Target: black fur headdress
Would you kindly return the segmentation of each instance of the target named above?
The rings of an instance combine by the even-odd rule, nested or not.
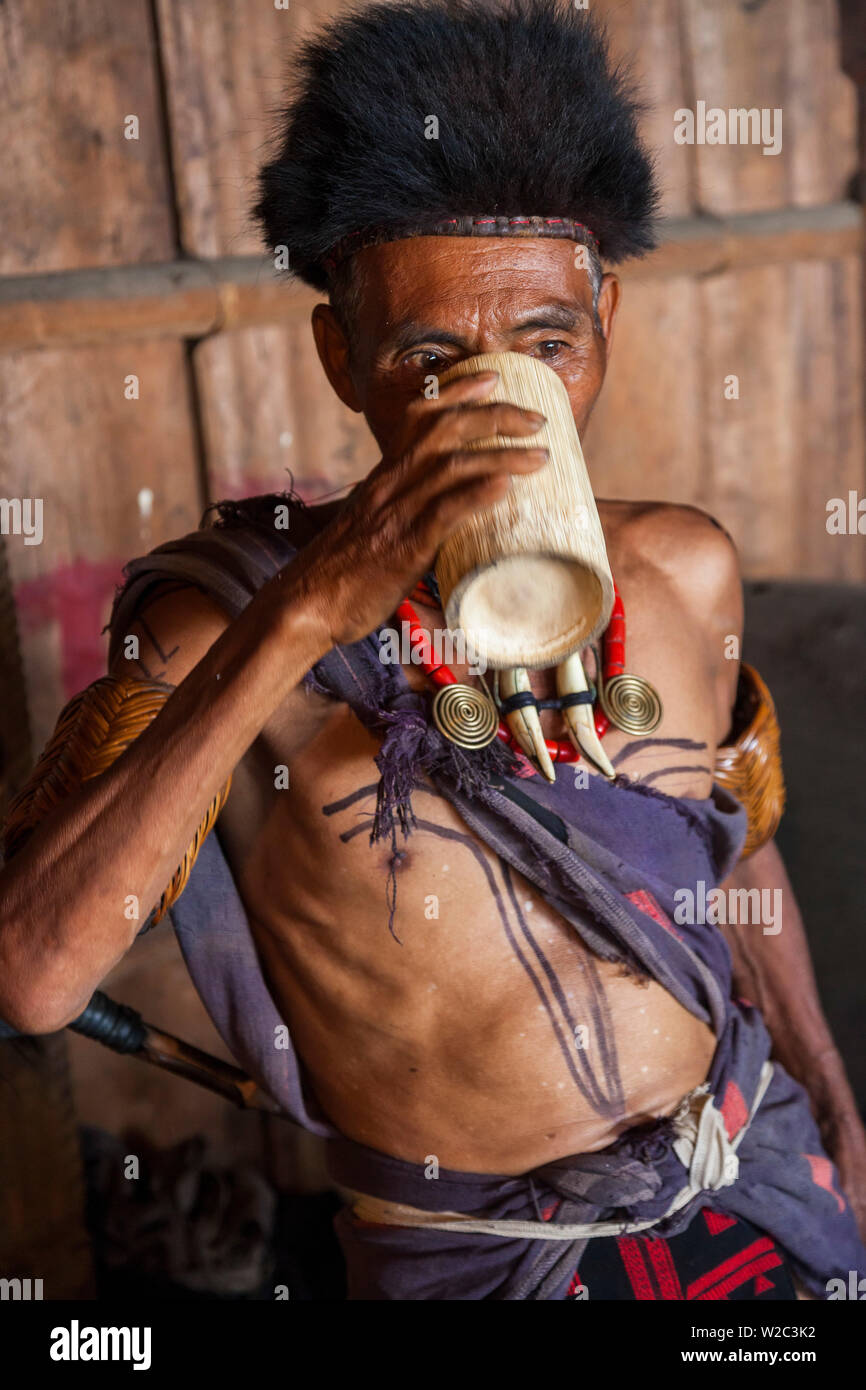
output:
[[[568,235],[581,240],[586,229],[604,258],[613,263],[653,248],[657,196],[651,163],[636,134],[636,100],[622,72],[610,66],[604,34],[588,14],[564,0],[397,0],[346,13],[302,48],[293,100],[284,116],[277,156],[260,171],[260,197],[255,209],[270,247],[287,246],[291,270],[319,290],[328,288],[328,268],[342,255],[372,241],[422,233]]]

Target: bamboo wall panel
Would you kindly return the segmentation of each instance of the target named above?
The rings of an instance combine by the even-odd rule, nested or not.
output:
[[[104,347],[65,352],[31,352],[5,358],[0,367],[0,455],[4,460],[3,495],[43,499],[43,539],[40,545],[26,545],[22,536],[7,537],[18,611],[35,744],[41,748],[62,704],[105,670],[105,639],[101,634],[122,566],[128,558],[196,525],[201,510],[183,345],[155,340],[121,349]],[[125,400],[124,379],[130,373],[139,378],[140,399]]]
[[[606,380],[586,433],[585,454],[596,495],[703,504],[706,490],[699,465],[703,424],[701,412],[702,380],[700,358],[694,347],[701,335],[700,300],[697,282],[690,278],[675,278],[654,283],[628,282],[624,287]]]
[[[834,497],[847,497],[849,488],[864,492],[864,446],[862,416],[863,363],[860,328],[860,263],[852,258],[835,262],[797,263],[707,280],[704,285],[703,342],[705,382],[712,385],[704,403],[705,467],[716,512],[733,533],[755,578],[791,573],[805,578],[866,579],[862,538],[827,534],[827,501]],[[740,375],[740,400],[726,401],[720,385],[728,371]],[[742,324],[751,324],[751,333],[743,334]]]
[[[828,499],[864,489],[863,360],[860,332],[860,260],[851,257],[834,261],[773,266],[702,279],[626,284],[607,381],[586,435],[586,458],[595,487],[604,495],[661,499],[696,504],[716,515],[730,531],[752,578],[785,575],[856,580],[866,579],[866,556],[859,538],[830,535],[826,529]],[[725,397],[725,381],[737,375],[739,399]]]
[[[640,283],[640,266],[627,276],[610,373],[588,434],[588,464],[600,490],[619,497],[650,496],[699,504],[721,519],[739,544],[744,569],[751,577],[804,574],[816,578],[863,578],[866,571],[858,540],[826,534],[827,500],[864,487],[861,257],[827,260],[813,259],[654,285]],[[856,110],[854,85],[841,73],[835,6],[828,0],[768,0],[758,6],[718,5],[710,0],[683,0],[680,6],[685,98],[662,94],[666,118],[656,121],[660,174],[676,187],[692,186],[692,212],[724,215],[831,202],[844,196],[856,163]],[[693,108],[698,99],[710,106],[782,109],[782,150],[773,157],[750,145],[674,145],[673,116],[679,105]],[[725,377],[739,377],[739,400],[725,399]]]
[[[99,634],[122,562],[143,543],[137,493],[148,487],[154,496],[146,533],[148,546],[168,537],[181,519],[194,525],[200,496],[184,346],[167,339],[128,347],[23,353],[4,358],[0,378],[0,495],[43,499],[46,534],[41,545],[25,546],[21,537],[9,537],[9,563],[16,591],[35,742],[40,745],[65,699],[104,671],[104,641]],[[121,8],[105,0],[75,0],[58,8],[44,0],[14,0],[4,8],[5,69],[0,104],[5,140],[0,175],[0,270],[8,274],[172,259],[176,250],[175,223],[151,10],[147,0],[131,0]],[[140,400],[124,400],[124,377],[139,376]],[[139,139],[123,138],[127,116],[138,118]]]
[[[194,364],[200,398],[210,494],[214,498],[244,496],[290,486],[290,474],[303,498],[312,501],[365,476],[379,459],[378,449],[363,417],[347,409],[331,391],[313,346],[311,329],[307,326],[290,329],[251,329],[215,336],[202,342],[195,351]]]
[[[693,210],[694,152],[674,144],[671,138],[673,112],[688,103],[688,66],[684,40],[680,0],[649,0],[640,4],[625,4],[620,0],[594,0],[592,12],[604,21],[614,53],[628,64],[638,84],[641,97],[646,107],[641,123],[643,137],[656,156],[656,168],[662,192],[661,212],[666,217],[683,217]]]
[[[255,198],[255,173],[264,156],[274,117],[285,101],[285,77],[291,57],[301,39],[324,20],[348,7],[347,3],[318,0],[281,9],[259,0],[156,0],[167,88],[181,243],[192,255],[209,256],[260,251],[261,242],[247,210]]]
[[[716,0],[681,0],[692,88],[686,107],[702,99],[708,107],[782,109],[782,150],[778,155],[764,155],[759,145],[700,145],[678,147],[693,154],[696,166],[696,203],[699,210],[720,214],[835,201],[843,192],[856,167],[856,93],[852,82],[841,73],[836,0],[766,0],[760,4],[718,4]]]
[[[320,3],[280,10],[254,2],[160,0],[159,11],[177,182],[181,242],[190,253],[211,256],[261,251],[261,239],[247,211],[255,199],[255,174],[266,155],[275,115],[285,99],[284,77],[300,38],[342,6]],[[298,329],[263,328],[211,337],[197,347],[194,360],[206,448],[208,488],[211,497],[240,496],[287,487],[289,469],[301,494],[311,500],[367,473],[379,456],[362,418],[346,410],[334,396],[319,364],[309,326]]]
[[[0,163],[0,274],[168,259],[174,252],[174,216],[155,61],[155,39],[148,0],[63,0],[5,0],[2,23],[2,81],[0,85],[0,125],[3,131],[3,157]],[[124,119],[131,114],[139,118],[139,140],[124,139]]]

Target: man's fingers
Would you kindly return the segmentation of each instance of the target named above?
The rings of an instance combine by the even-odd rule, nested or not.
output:
[[[381,503],[390,497],[395,498],[417,482],[425,480],[436,457],[452,455],[466,445],[496,436],[529,438],[546,423],[543,414],[504,402],[480,402],[489,394],[499,375],[494,371],[459,379],[445,385],[438,399],[416,398],[408,405],[399,438],[390,440],[386,455],[367,479],[376,502]]]
[[[512,472],[528,472],[540,467],[545,459],[535,460],[532,467],[523,466],[506,470],[500,467],[497,471],[491,471],[489,461],[492,455],[485,453],[479,456],[488,460],[487,470],[473,475],[459,485],[433,498],[419,518],[417,532],[423,548],[438,548],[462,520],[476,512],[499,501],[511,487]],[[510,454],[515,463],[515,455],[522,456],[522,465],[528,462],[527,455],[541,451],[501,450],[496,454]]]
[[[489,372],[461,378],[447,384],[437,395],[431,398],[418,394],[407,404],[400,437],[391,442],[392,454],[404,453],[428,432],[440,416],[458,408],[472,405],[488,396],[499,377],[499,373]]]
[[[420,395],[410,403],[407,409],[407,416],[416,417],[421,414],[449,408],[463,403],[482,399],[489,394],[499,377],[499,372],[488,371],[483,373],[458,378],[442,387],[437,396],[430,398]]]
[[[524,437],[537,433],[545,422],[545,417],[540,413],[508,403],[493,403],[473,405],[466,404],[438,414],[424,434],[414,452],[423,454],[448,452],[463,445],[497,436]]]
[[[481,439],[497,433],[523,433],[531,431],[521,422],[534,416],[536,430],[544,422],[544,416],[506,402],[482,402],[490,393],[499,377],[497,372],[487,372],[474,376],[459,378],[447,384],[435,398],[416,397],[407,407],[400,441],[392,441],[391,454],[407,454],[429,445],[442,452],[456,444],[472,439]],[[478,414],[479,427],[476,432],[465,416]]]
[[[544,422],[543,415],[511,405],[495,404],[460,410],[436,419],[428,432],[403,459],[397,471],[382,479],[386,487],[392,487],[395,499],[410,490],[418,490],[419,500],[423,502],[434,491],[449,485],[454,474],[477,472],[481,459],[491,460],[491,467],[510,466],[515,453],[534,454],[533,448],[468,449],[469,444],[498,436],[526,438],[528,446]],[[529,466],[515,463],[512,471],[529,471]]]
[[[535,472],[548,461],[548,451],[542,448],[500,447],[496,449],[474,450],[457,450],[441,458],[437,457],[427,463],[425,472],[420,479],[408,479],[393,500],[406,503],[417,513],[423,511],[432,500],[487,476],[501,474],[505,476]]]

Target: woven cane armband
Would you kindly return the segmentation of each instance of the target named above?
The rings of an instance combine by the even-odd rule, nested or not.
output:
[[[755,669],[742,663],[734,709],[731,741],[719,748],[716,755],[715,780],[734,795],[748,810],[748,830],[741,857],[746,859],[774,837],[785,807],[785,788],[780,751],[780,736],[774,703],[766,685]]]
[[[172,693],[172,688],[159,682],[107,676],[95,681],[63,708],[51,738],[41,755],[27,783],[11,803],[3,833],[3,852],[7,859],[17,852],[48,813],[84,782],[104,772],[151,723]],[[182,893],[201,845],[213,826],[227,798],[231,783],[231,776],[211,803],[152,918],[154,926]]]

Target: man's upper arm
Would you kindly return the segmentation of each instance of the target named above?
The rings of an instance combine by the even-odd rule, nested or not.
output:
[[[716,519],[698,507],[671,505],[661,505],[656,521],[655,558],[674,584],[682,602],[694,620],[696,630],[705,636],[707,661],[715,674],[718,742],[722,743],[730,729],[731,717],[737,691],[743,629],[743,598],[739,559],[733,540]]]
[[[715,664],[719,741],[723,743],[730,731],[739,678],[744,622],[742,581],[738,554],[731,538],[712,518],[707,517],[702,538],[701,556],[704,578],[700,586],[706,609],[710,660]]]
[[[215,602],[193,586],[179,586],[169,582],[157,587],[147,598],[127,632],[121,634],[114,660],[109,665],[109,675],[161,681],[176,687],[197,664],[230,623],[230,618]]]
[[[115,677],[159,681],[177,687],[201,660],[233,620],[216,602],[194,586],[166,581],[147,595],[128,631],[116,636],[114,658],[109,664],[109,674]],[[319,732],[323,724],[334,712],[335,701],[300,682],[263,724],[259,734],[266,742],[277,743],[282,758],[304,745]]]

